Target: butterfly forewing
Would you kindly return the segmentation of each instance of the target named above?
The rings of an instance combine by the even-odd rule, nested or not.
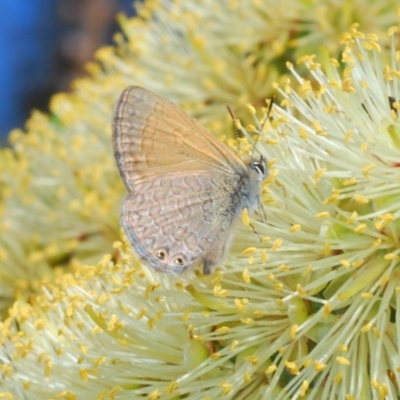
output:
[[[210,169],[223,171],[228,174],[237,169],[244,171],[245,166],[226,146],[215,138],[201,125],[173,103],[145,89],[133,86],[125,90],[122,94],[114,112],[113,129],[113,147],[120,173],[128,189],[133,189],[136,184],[149,178],[159,176],[178,171],[186,172],[199,171]]]

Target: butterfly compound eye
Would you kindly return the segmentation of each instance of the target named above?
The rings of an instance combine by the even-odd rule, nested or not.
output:
[[[250,165],[250,167],[258,173],[258,174],[263,175],[265,174],[265,165],[262,163],[258,161],[253,161]]]

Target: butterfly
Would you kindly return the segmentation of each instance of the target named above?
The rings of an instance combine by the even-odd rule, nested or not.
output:
[[[120,175],[129,193],[123,201],[120,219],[124,230],[135,251],[146,264],[158,270],[177,274],[196,265],[203,264],[203,274],[208,274],[222,261],[231,241],[234,225],[246,207],[250,212],[260,206],[261,196],[261,185],[267,174],[266,162],[261,156],[259,160],[252,159],[245,163],[227,147],[198,122],[187,114],[178,106],[166,99],[146,89],[136,86],[131,86],[124,90],[116,105],[112,122],[113,134],[112,138],[114,154]]]

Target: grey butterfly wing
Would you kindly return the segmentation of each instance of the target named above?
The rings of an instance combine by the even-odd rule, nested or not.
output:
[[[233,220],[237,217],[238,204],[232,195],[239,180],[238,176],[233,177],[221,176],[219,172],[202,171],[188,175],[180,172],[147,180],[138,184],[134,190],[125,198],[122,209],[121,222],[128,237],[140,257],[148,264],[158,270],[178,273],[197,264],[203,263],[205,274],[209,273],[212,266],[216,265],[222,259],[229,238]]]
[[[180,171],[188,173],[209,170],[219,171],[230,174],[238,170],[245,174],[246,168],[242,161],[224,144],[211,135],[204,127],[172,102],[141,87],[133,86],[126,89],[121,95],[114,112],[113,123],[113,148],[120,174],[128,190],[134,189],[136,185],[149,179]]]

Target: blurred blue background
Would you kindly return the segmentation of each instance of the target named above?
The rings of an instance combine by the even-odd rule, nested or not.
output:
[[[1,0],[2,9],[0,15],[0,144],[5,144],[9,131],[17,127],[22,127],[34,108],[46,111],[50,96],[57,91],[67,91],[71,80],[84,74],[84,64],[92,58],[95,51],[104,44],[112,42],[112,34],[118,29],[115,19],[116,13],[121,11],[128,15],[133,15],[133,0],[31,0],[27,1],[9,0]]]

